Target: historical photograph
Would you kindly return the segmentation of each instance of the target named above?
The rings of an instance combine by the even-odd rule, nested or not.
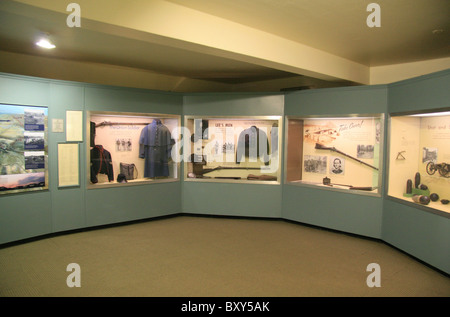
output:
[[[334,156],[330,157],[330,173],[336,175],[344,175],[345,167],[345,159],[340,157],[332,157]]]
[[[132,142],[131,138],[125,138],[127,139],[122,138],[120,139],[116,139],[115,143],[116,145],[116,151],[119,152],[127,152],[132,151]]]
[[[372,159],[374,158],[374,146],[372,145],[362,145],[358,144],[357,147],[357,158]]]
[[[27,150],[44,150],[45,142],[44,136],[44,132],[33,132],[25,131],[24,134],[24,149]]]
[[[423,151],[422,160],[423,163],[428,162],[436,162],[437,160],[438,154],[438,150],[437,148],[423,147]]]
[[[45,113],[43,109],[35,108],[37,109],[31,108],[26,108],[24,112],[24,127],[26,131],[44,131],[45,127],[45,117],[46,117]]]
[[[37,169],[44,169],[45,167],[45,156],[43,151],[36,151],[34,152],[26,152],[24,153],[25,159],[25,168],[26,170]]]
[[[305,155],[304,160],[304,170],[305,172],[316,173],[325,174],[327,171],[327,156],[323,156]]]

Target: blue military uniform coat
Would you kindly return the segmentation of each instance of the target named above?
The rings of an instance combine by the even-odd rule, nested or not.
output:
[[[170,158],[171,149],[174,142],[171,137],[171,134],[169,130],[159,119],[155,119],[153,122],[143,128],[140,135],[139,144],[139,157],[145,159],[144,177],[150,177],[150,178],[162,176],[169,176],[169,169],[168,162]]]
[[[243,130],[240,134],[238,138],[238,142],[236,154],[236,163],[240,163],[245,157],[254,158],[260,158],[265,164],[269,164],[269,154],[268,156],[269,148],[268,139],[266,133],[255,126],[250,127],[250,128]]]

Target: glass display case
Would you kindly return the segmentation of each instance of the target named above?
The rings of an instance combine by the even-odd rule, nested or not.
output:
[[[357,115],[337,117],[310,116],[306,117],[300,117],[288,116],[286,120],[286,147],[285,180],[287,184],[311,186],[354,193],[374,195],[380,195],[383,140],[383,113],[374,115]]]
[[[434,210],[446,215],[450,215],[450,112],[450,111],[438,111],[425,113],[403,114],[390,114],[390,140],[389,163],[388,196],[400,199],[418,206],[422,206],[429,210]]]
[[[279,184],[281,173],[280,166],[281,130],[282,123],[281,116],[265,116],[263,117],[186,117],[185,124],[184,141],[185,179],[189,181],[234,182],[242,182],[272,184]]]
[[[172,151],[177,141],[176,131],[180,125],[180,117],[175,115],[107,112],[87,112],[87,127],[90,140],[88,140],[88,164],[90,168],[88,172],[89,188],[96,188],[111,185],[139,184],[143,182],[166,181],[178,180],[179,166],[177,161],[172,159]]]

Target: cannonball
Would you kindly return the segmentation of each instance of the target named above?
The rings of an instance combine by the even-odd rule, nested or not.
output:
[[[420,196],[420,200],[419,198],[420,203],[424,205],[428,205],[430,201],[430,197],[426,196]]]
[[[432,201],[434,202],[439,200],[439,195],[435,193],[432,193],[430,196],[431,201]]]

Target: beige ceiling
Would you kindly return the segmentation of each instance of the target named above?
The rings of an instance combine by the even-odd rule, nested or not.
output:
[[[368,84],[371,67],[434,60],[450,57],[450,0],[244,0],[94,0],[80,0],[82,24],[81,28],[69,28],[66,24],[68,0],[28,0],[18,1],[0,0],[0,71],[45,77],[177,91],[236,91],[249,90],[274,91],[303,87],[314,88]],[[373,1],[381,7],[381,28],[367,27],[367,5]],[[34,46],[36,36],[47,32],[57,45],[56,50],[44,51]]]
[[[375,66],[411,62],[450,56],[450,0],[444,0],[279,0],[169,0],[169,1],[217,16],[295,41],[368,66]],[[366,19],[371,12],[367,12],[367,6],[371,3],[376,3],[380,5],[381,28],[367,28]],[[446,30],[445,34],[433,35],[432,31],[438,29]]]

